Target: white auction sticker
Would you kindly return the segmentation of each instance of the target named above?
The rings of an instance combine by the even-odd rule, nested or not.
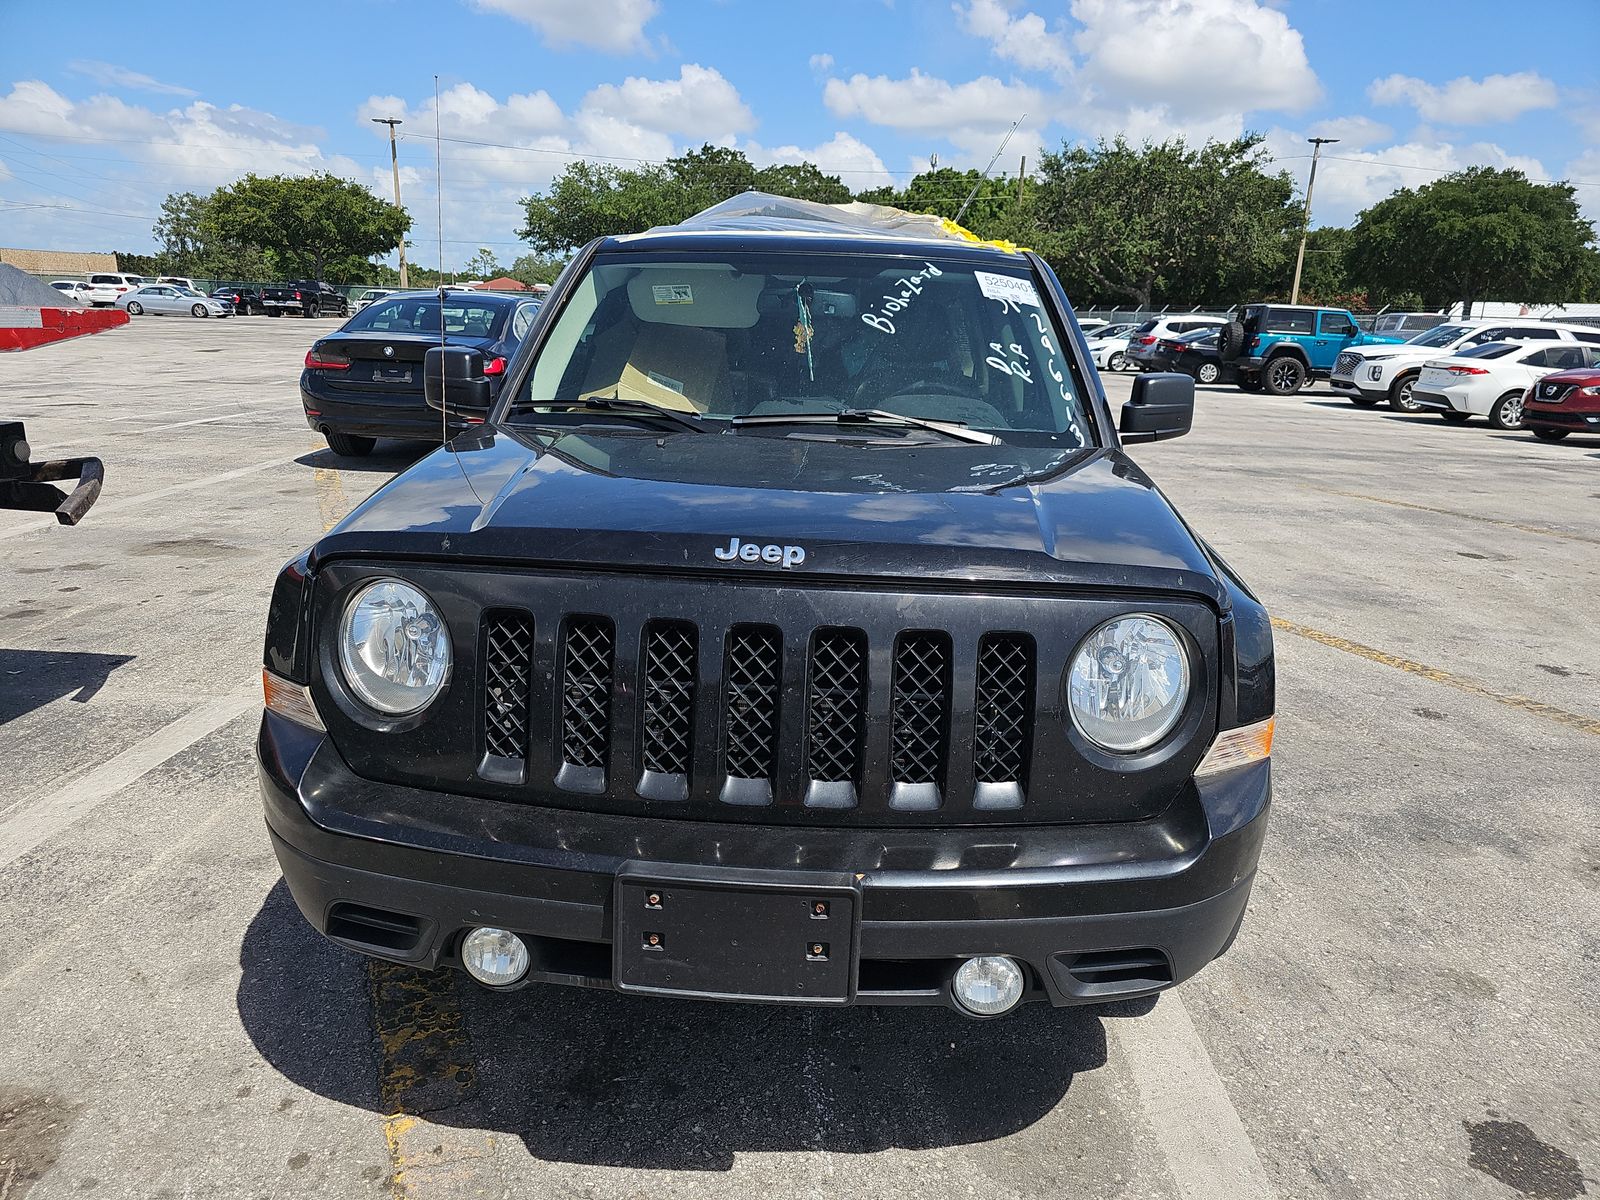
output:
[[[1040,307],[1040,298],[1031,280],[981,271],[974,271],[975,276],[981,291],[986,298]]]
[[[655,305],[694,304],[692,285],[682,284],[654,285],[652,290]]]

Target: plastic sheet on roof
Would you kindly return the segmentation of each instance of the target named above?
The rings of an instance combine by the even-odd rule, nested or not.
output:
[[[673,226],[656,227],[660,229],[721,230],[761,230],[796,233],[821,232],[899,237],[918,240],[945,240],[992,246],[1006,252],[1018,253],[1022,248],[1008,241],[986,241],[951,220],[931,214],[918,214],[888,206],[858,202],[828,204],[750,191],[711,206]]]

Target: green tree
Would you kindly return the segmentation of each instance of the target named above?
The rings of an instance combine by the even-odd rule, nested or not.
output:
[[[1459,300],[1466,316],[1479,301],[1496,300],[1535,304],[1581,299],[1600,285],[1600,252],[1596,252],[1594,224],[1582,218],[1571,184],[1535,184],[1518,170],[1473,167],[1414,189],[1402,188],[1359,215],[1347,257],[1350,274],[1379,299],[1387,300],[1410,291],[1421,295],[1428,306],[1442,308]]]
[[[201,273],[206,246],[202,224],[210,199],[191,192],[169,194],[162,203],[160,216],[153,227],[153,232],[161,247],[159,256],[167,273],[188,275]]]
[[[568,261],[564,256],[531,253],[518,257],[506,273],[511,277],[529,286],[536,284],[552,284]]]
[[[796,164],[780,164],[767,167],[755,172],[753,185],[756,190],[771,194],[820,203],[836,204],[849,202],[852,198],[850,191],[838,177],[825,174],[811,162]]]
[[[756,170],[742,151],[707,144],[657,165],[628,168],[575,160],[555,179],[547,191],[523,199],[526,221],[519,233],[540,254],[557,254],[582,245],[595,237],[640,232],[653,226],[674,224],[710,206],[751,189],[794,184],[808,191],[801,198],[841,202],[849,198],[848,189],[835,177],[825,175],[810,163]]]
[[[122,272],[148,277],[152,277],[164,273],[156,256],[126,252],[116,252],[114,256],[117,262],[117,269]]]
[[[335,283],[357,281],[365,275],[365,259],[393,248],[411,225],[405,210],[376,196],[362,185],[330,175],[261,177],[252,173],[214,193],[207,203],[202,223],[203,235],[220,242],[259,248],[272,256],[280,267],[292,272]]]
[[[1236,301],[1286,283],[1303,210],[1287,172],[1270,172],[1261,136],[1252,134],[1226,142],[1209,141],[1196,150],[1179,139],[1133,146],[1121,138],[1091,146],[1070,146],[1042,155],[1038,178],[1028,187],[1024,205],[1009,224],[1012,238],[1036,248],[1054,266],[1075,298],[1127,299],[1144,308],[1161,298],[1190,303]]]
[[[488,247],[480,247],[477,253],[465,262],[462,268],[462,274],[469,278],[486,280],[500,276],[503,272],[492,249]]]

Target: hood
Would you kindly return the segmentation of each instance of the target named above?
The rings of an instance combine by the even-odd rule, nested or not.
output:
[[[1600,385],[1600,367],[1583,367],[1581,368],[1569,368],[1542,376],[1539,381],[1539,385],[1552,384],[1563,386],[1596,387]]]
[[[1203,548],[1153,482],[1121,450],[929,443],[881,445],[843,444],[829,437],[533,429],[501,427],[465,435],[420,461],[369,498],[317,545],[315,557],[439,557],[521,565],[619,567],[633,570],[754,576],[979,582],[1031,586],[1086,586],[1199,593],[1224,606],[1227,597]]]

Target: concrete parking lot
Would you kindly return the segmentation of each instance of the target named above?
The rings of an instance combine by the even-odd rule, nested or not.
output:
[[[97,452],[107,463],[105,496],[80,527],[0,513],[0,1200],[72,1196],[978,1197],[1575,1197],[1600,1193],[1600,488],[1600,438],[1559,443],[1353,408],[1321,388],[1290,400],[1203,388],[1191,437],[1134,451],[1194,525],[1249,579],[1279,621],[1277,804],[1248,921],[1229,955],[1159,1001],[1115,1008],[1027,1011],[987,1024],[928,1009],[804,1010],[670,1003],[543,987],[494,996],[457,977],[375,967],[313,935],[284,890],[261,823],[252,757],[264,612],[275,569],[424,448],[385,443],[370,461],[337,460],[303,424],[295,379],[318,322],[142,320],[110,334],[0,358],[0,416],[25,418],[37,455]]]

